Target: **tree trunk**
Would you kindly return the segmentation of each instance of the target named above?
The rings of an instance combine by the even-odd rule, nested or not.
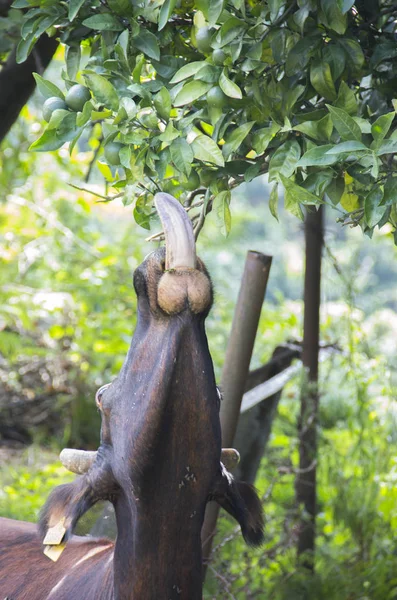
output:
[[[301,412],[298,426],[299,434],[299,449],[300,461],[296,484],[296,495],[298,504],[304,509],[305,514],[301,521],[298,533],[297,550],[298,556],[303,556],[303,565],[310,570],[314,570],[314,562],[316,523],[316,477],[318,404],[319,400],[318,387],[320,304],[321,266],[323,239],[323,206],[318,211],[308,212],[306,217],[305,226],[306,256],[304,290],[304,329],[302,359],[305,375],[301,393]]]

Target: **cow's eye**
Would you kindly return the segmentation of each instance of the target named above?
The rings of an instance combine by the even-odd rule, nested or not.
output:
[[[96,393],[95,400],[96,404],[99,409],[101,409],[101,403],[103,394],[107,388],[112,384],[108,383],[100,387]]]

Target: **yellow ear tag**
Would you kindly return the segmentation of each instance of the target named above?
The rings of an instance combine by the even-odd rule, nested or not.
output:
[[[63,544],[53,545],[49,545],[45,546],[43,553],[54,562],[56,562],[59,558],[63,551],[66,545],[65,543],[61,543]]]
[[[65,521],[65,517],[63,517],[56,525],[48,529],[45,537],[43,541],[43,545],[60,545],[66,532],[66,529],[64,525]]]

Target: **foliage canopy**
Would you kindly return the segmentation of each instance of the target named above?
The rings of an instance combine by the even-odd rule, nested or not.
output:
[[[285,191],[285,207],[298,217],[303,218],[302,207],[330,203],[340,212],[340,220],[361,226],[366,235],[390,221],[394,232],[397,225],[397,185],[394,156],[397,151],[397,129],[395,123],[397,67],[396,21],[397,7],[394,1],[308,0],[195,0],[117,0],[97,1],[15,0],[7,19],[21,28],[16,60],[24,61],[43,32],[56,36],[65,46],[64,91],[36,74],[37,85],[44,97],[66,98],[69,89],[79,83],[87,87],[92,97],[80,107],[55,108],[43,133],[30,147],[35,151],[51,151],[70,141],[70,152],[85,139],[93,137],[101,141],[95,159],[111,190],[108,198],[122,195],[126,204],[134,202],[134,219],[148,229],[153,210],[153,194],[160,188],[199,210],[192,218],[199,230],[208,211],[215,208],[227,234],[231,227],[230,203],[232,187],[266,172],[274,183],[269,210],[277,217],[278,191],[281,184]],[[192,172],[199,175],[200,186],[192,192]],[[9,49],[5,40],[2,51]]]

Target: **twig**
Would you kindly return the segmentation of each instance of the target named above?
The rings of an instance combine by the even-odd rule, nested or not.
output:
[[[212,571],[217,579],[222,582],[224,590],[232,600],[237,600],[237,599],[232,593],[230,590],[230,582],[222,575],[217,571],[216,571],[212,565],[209,565],[210,570]]]
[[[292,2],[292,4],[285,10],[283,14],[278,17],[274,23],[271,23],[268,27],[268,28],[264,33],[261,39],[262,42],[270,33],[272,29],[273,28],[279,26],[293,10],[296,6],[296,2]]]
[[[93,191],[86,188],[81,187],[71,183],[68,183],[68,185],[75,189],[91,194],[97,197],[101,198],[106,201],[110,201],[114,198],[109,198],[109,197]]]
[[[185,208],[186,208],[190,207],[193,200],[197,195],[203,195],[205,194],[207,190],[204,188],[198,188],[190,193],[187,197],[185,202],[184,203]]]
[[[85,183],[88,183],[92,170],[93,166],[95,163],[97,159],[102,144],[103,138],[98,139],[99,143],[97,147],[94,152],[93,158],[90,162],[89,167],[86,174],[84,179]]]

